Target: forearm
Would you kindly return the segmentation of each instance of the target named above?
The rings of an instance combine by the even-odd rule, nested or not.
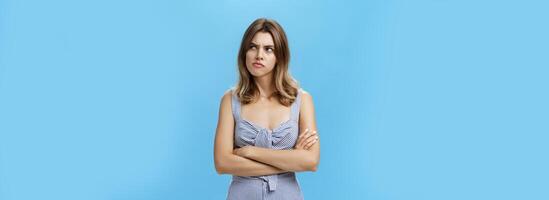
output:
[[[270,165],[252,160],[251,159],[232,154],[225,155],[223,161],[216,161],[216,167],[219,174],[230,174],[240,176],[256,176],[269,175],[287,172],[287,171]]]
[[[294,172],[303,171],[316,171],[318,161],[312,151],[301,149],[284,150],[266,149],[268,148],[252,147],[245,157],[250,159],[273,166],[280,169]]]

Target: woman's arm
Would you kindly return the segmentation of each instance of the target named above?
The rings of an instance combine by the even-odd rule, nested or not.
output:
[[[318,140],[307,149],[298,148],[291,150],[278,150],[249,146],[242,148],[236,151],[238,154],[256,161],[274,166],[284,170],[297,172],[298,171],[316,171],[319,162],[320,152],[320,145]],[[303,91],[301,110],[300,108],[300,116],[299,125],[300,129],[307,128],[310,130],[317,130],[315,116],[314,107],[311,95]],[[316,137],[316,134],[312,134],[309,138]],[[302,136],[303,132],[299,135]]]
[[[253,176],[268,175],[286,172],[286,171],[275,167],[233,154],[234,128],[234,119],[232,114],[231,101],[231,93],[227,92],[223,97],[220,105],[219,116],[214,145],[214,157],[215,167],[218,174],[231,174],[241,176]]]

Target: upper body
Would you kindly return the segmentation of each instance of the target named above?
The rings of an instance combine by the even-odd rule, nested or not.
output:
[[[259,176],[275,174],[286,172],[311,171],[317,171],[320,155],[320,145],[318,138],[313,101],[312,96],[307,92],[299,89],[296,81],[288,73],[289,52],[286,37],[281,27],[272,20],[261,19],[254,21],[245,34],[241,46],[238,60],[240,77],[238,85],[232,90],[227,91],[221,99],[214,148],[214,158],[216,170],[220,174],[231,174],[241,176]],[[299,133],[292,148],[275,148],[271,146],[257,145],[235,145],[235,128],[239,121],[251,123],[255,128],[273,131],[291,119],[292,107],[296,107],[298,111],[296,123]],[[233,103],[240,105],[238,111],[240,119],[235,118]]]

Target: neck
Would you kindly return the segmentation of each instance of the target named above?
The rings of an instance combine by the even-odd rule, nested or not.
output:
[[[272,74],[268,74],[270,75],[267,75],[259,77],[255,77],[255,83],[257,86],[261,97],[270,97],[275,90],[275,87],[273,82],[273,78]]]

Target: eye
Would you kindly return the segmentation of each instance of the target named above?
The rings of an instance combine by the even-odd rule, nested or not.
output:
[[[256,46],[255,45],[251,45],[250,44],[249,49],[255,50],[256,48]]]
[[[274,50],[275,49],[271,47],[267,47],[265,50],[268,52],[273,52]]]

